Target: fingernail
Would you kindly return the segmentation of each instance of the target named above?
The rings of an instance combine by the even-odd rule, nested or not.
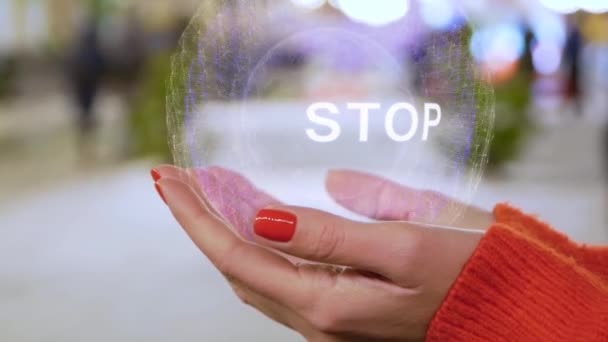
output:
[[[161,188],[160,187],[158,183],[155,183],[155,187],[159,195],[163,201],[164,202],[166,203],[166,200],[163,193]]]
[[[290,242],[295,232],[297,220],[296,216],[290,213],[278,210],[270,209],[264,209],[259,211],[255,218],[254,227],[254,231],[257,235],[269,240],[279,242]]]
[[[155,183],[156,182],[161,178],[161,177],[160,173],[156,169],[152,169],[150,172],[152,177]]]

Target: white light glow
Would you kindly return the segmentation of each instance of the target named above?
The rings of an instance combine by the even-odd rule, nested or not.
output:
[[[548,12],[544,13],[540,13],[536,14],[531,17],[531,25],[536,39],[541,42],[549,42],[561,45],[565,44],[567,33],[566,25],[563,19],[558,14]]]
[[[550,75],[558,71],[561,64],[561,49],[559,45],[552,43],[539,43],[532,51],[533,62],[535,70],[542,74],[546,75]]]
[[[547,8],[554,11],[565,14],[573,13],[578,10],[578,6],[574,1],[568,0],[540,0],[541,4]]]
[[[420,2],[421,8],[421,15],[425,23],[430,27],[436,29],[443,29],[450,25],[456,19],[456,10],[451,1],[441,0],[423,0]]]
[[[382,26],[396,21],[404,17],[407,13],[409,9],[409,0],[378,0],[374,1],[364,0],[336,0],[336,4],[342,12],[352,20],[374,26]]]
[[[291,2],[298,6],[303,7],[309,9],[315,9],[319,8],[325,4],[327,0],[291,0]]]
[[[608,12],[608,0],[539,0],[546,8],[564,14],[569,14],[581,10],[593,13],[599,13]]]
[[[608,12],[608,0],[579,0],[578,2],[581,9],[592,13],[601,13]]]
[[[14,43],[15,32],[13,32],[15,25],[13,22],[12,13],[13,10],[10,2],[4,1],[0,1],[0,55],[10,51],[14,48],[15,41]]]
[[[497,65],[508,64],[514,62],[523,55],[525,47],[525,42],[524,35],[520,27],[514,24],[505,23],[483,28],[475,32],[472,37],[470,49],[473,56],[477,61]]]

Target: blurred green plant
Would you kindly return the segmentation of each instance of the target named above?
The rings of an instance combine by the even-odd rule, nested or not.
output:
[[[483,113],[491,109],[491,101],[495,101],[494,110],[494,120],[487,120],[485,116],[478,116],[476,123],[472,145],[473,149],[470,160],[471,164],[480,159],[476,153],[484,153],[487,163],[488,171],[498,171],[504,164],[517,158],[525,144],[526,138],[532,129],[527,113],[531,97],[529,76],[524,73],[519,73],[508,81],[495,85],[492,97],[488,97],[481,83],[486,81],[479,80],[480,84],[476,95],[478,113]],[[487,151],[476,151],[475,149],[484,145],[489,133],[492,137]]]
[[[11,57],[0,57],[0,97],[6,96],[10,92],[11,85],[15,77],[16,69],[16,62],[15,58]]]
[[[531,55],[527,52],[520,63],[518,72],[509,79],[489,86],[490,79],[475,79],[476,116],[475,129],[472,141],[469,161],[471,165],[484,158],[489,171],[495,171],[501,168],[506,162],[516,159],[524,146],[525,140],[532,127],[527,112],[530,102],[533,69]],[[461,46],[470,46],[472,33],[471,27],[465,27],[461,36]],[[489,147],[485,147],[489,136],[491,136]],[[529,45],[530,39],[529,33],[526,38]],[[493,91],[488,91],[488,87],[493,87]]]
[[[98,18],[102,18],[108,15],[118,11],[124,8],[127,2],[122,0],[88,0],[88,6],[91,14]]]
[[[171,156],[167,141],[167,128],[165,115],[166,109],[166,104],[165,100],[166,92],[166,81],[170,75],[170,55],[167,53],[153,56],[147,61],[142,74],[141,87],[133,102],[129,121],[131,144],[131,150],[134,157],[153,157],[160,158],[165,161],[171,161]]]
[[[507,162],[515,159],[521,152],[524,146],[526,138],[532,128],[527,113],[530,102],[531,94],[531,89],[529,77],[523,73],[517,73],[512,79],[506,82],[495,86],[496,111],[493,135],[493,140],[490,146],[488,164],[490,170],[498,168]]]

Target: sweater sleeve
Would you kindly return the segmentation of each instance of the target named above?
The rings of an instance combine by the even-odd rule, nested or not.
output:
[[[556,242],[564,237],[543,225],[539,226],[526,220],[534,218],[523,215],[519,218],[501,218],[498,212],[497,222],[488,230],[474,253],[453,285],[429,326],[427,333],[427,341],[608,341],[608,284],[605,277],[606,264],[602,265],[605,249],[590,249],[571,243]],[[593,256],[596,252],[603,256]]]
[[[546,224],[540,221],[535,217],[523,213],[517,209],[505,204],[498,204],[494,210],[494,215],[497,223],[502,223],[535,239],[567,257],[574,258],[581,267],[585,268],[600,277],[604,282],[608,282],[608,247],[584,245],[578,244],[568,239],[568,237],[552,229]]]

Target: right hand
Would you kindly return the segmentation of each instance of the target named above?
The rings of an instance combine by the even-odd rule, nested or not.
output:
[[[257,190],[244,178],[227,170],[215,169],[197,170],[197,176],[207,177],[207,187],[223,177],[231,177],[230,189],[220,187],[214,195],[203,197],[197,180],[179,170],[164,172],[158,183],[174,215],[198,247],[229,280],[240,298],[269,317],[299,332],[309,340],[320,341],[395,340],[423,339],[429,323],[466,262],[472,254],[483,235],[481,231],[440,228],[404,222],[386,222],[392,218],[401,219],[406,216],[391,205],[403,202],[385,200],[397,196],[401,199],[418,193],[389,181],[350,171],[335,171],[328,176],[327,189],[339,203],[356,212],[386,221],[375,223],[359,223],[313,209],[284,206],[271,197]],[[225,228],[232,226],[242,233],[247,228],[239,225],[246,221],[224,210],[245,207],[244,218],[251,214],[255,217],[257,210],[269,204],[275,209],[297,216],[296,232],[289,241],[278,242],[250,232],[256,244],[245,242]],[[380,183],[384,188],[373,201],[364,196],[365,201],[346,202],[337,195],[353,189],[351,182],[356,182],[358,197],[367,183],[374,190]],[[470,208],[460,223],[484,229],[491,221],[491,214]],[[316,263],[294,263],[280,255],[287,255]],[[347,266],[341,272],[325,265]],[[247,205],[243,205],[244,197],[234,195],[247,193]],[[215,211],[206,200],[213,201],[215,195]]]

